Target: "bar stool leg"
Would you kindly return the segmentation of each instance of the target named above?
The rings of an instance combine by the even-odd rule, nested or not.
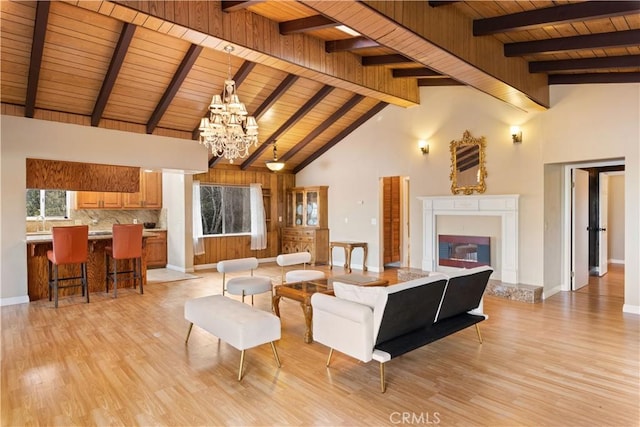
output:
[[[58,266],[56,263],[54,266],[54,293],[55,291],[54,300],[54,304],[55,308],[58,308]]]
[[[113,269],[114,271],[113,276],[114,292],[114,296],[112,297],[116,298],[117,296],[118,273],[117,270],[117,261],[115,258],[113,261]]]
[[[143,287],[142,268],[142,263],[141,258],[137,258],[136,261],[137,265],[138,277],[140,285],[140,293],[142,296],[143,292]]]
[[[90,302],[89,298],[88,279],[87,268],[87,264],[83,262],[82,267],[82,277],[83,289],[83,293],[84,293],[86,289],[86,302],[88,303]]]

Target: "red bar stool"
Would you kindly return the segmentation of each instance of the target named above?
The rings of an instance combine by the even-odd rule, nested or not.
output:
[[[86,302],[89,303],[89,295],[87,275],[88,245],[88,226],[73,226],[51,227],[52,235],[53,249],[47,251],[48,265],[48,287],[49,301],[51,301],[52,295],[52,289],[55,296],[55,308],[58,308],[58,290],[63,288],[76,287],[82,287],[82,296],[86,296]],[[59,277],[58,267],[61,265],[72,265],[75,264],[80,264],[80,276]],[[59,282],[72,280],[81,282],[77,283],[61,286]]]
[[[142,268],[142,244],[143,224],[114,224],[112,230],[113,232],[112,245],[105,248],[106,286],[106,292],[109,293],[109,281],[113,281],[114,295],[114,299],[117,295],[118,275],[129,274],[124,280],[132,280],[134,289],[136,288],[136,281],[140,282],[140,293],[143,294]],[[118,272],[117,265],[117,260],[133,260],[133,265],[132,269]],[[113,271],[110,270],[109,259],[113,259]]]

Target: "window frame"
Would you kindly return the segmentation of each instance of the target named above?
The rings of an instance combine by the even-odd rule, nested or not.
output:
[[[67,190],[51,189],[28,189],[25,193],[25,206],[26,204],[26,199],[28,191],[39,191],[40,207],[40,212],[43,214],[36,216],[32,216],[26,215],[26,221],[54,220],[66,220],[70,218],[71,202],[71,191]],[[47,216],[45,203],[46,199],[46,191],[65,191],[65,216]]]
[[[251,214],[250,201],[250,186],[248,185],[236,184],[238,185],[230,184],[210,183],[206,183],[202,182],[200,185],[200,190],[202,194],[202,187],[219,187],[223,189],[228,188],[242,188],[246,190],[247,204],[249,206],[247,221],[248,219],[250,223]],[[233,233],[205,234],[204,226],[202,237],[205,238],[222,238],[227,237],[250,236],[251,232],[250,225],[247,232]],[[225,213],[224,204],[224,200],[223,199],[222,206],[222,226],[224,231],[225,225],[224,217]],[[200,211],[202,217],[204,217],[202,203],[201,201],[201,207]],[[224,197],[224,189],[222,192]]]

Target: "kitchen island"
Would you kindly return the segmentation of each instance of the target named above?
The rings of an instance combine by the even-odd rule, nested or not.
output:
[[[51,233],[36,232],[27,234],[25,241],[26,245],[27,265],[28,295],[30,301],[48,298],[48,268],[47,251],[52,249],[52,237]],[[106,275],[105,270],[105,247],[112,244],[112,232],[108,230],[89,231],[89,242],[87,268],[89,292],[105,292]],[[147,256],[146,243],[147,239],[157,235],[151,230],[143,230],[142,277],[143,285],[146,285]],[[79,272],[79,266],[60,266],[60,276],[65,276]],[[80,288],[64,288],[59,290],[60,297],[81,293]],[[130,270],[130,261],[118,261],[118,270]],[[119,288],[132,287],[132,281],[123,281]]]

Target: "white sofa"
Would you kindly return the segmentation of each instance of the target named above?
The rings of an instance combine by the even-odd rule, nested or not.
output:
[[[375,360],[380,362],[381,391],[385,392],[384,363],[394,358],[475,324],[480,344],[481,338],[478,323],[488,317],[477,311],[490,276],[493,271],[490,267],[484,266],[460,271],[450,274],[433,273],[429,276],[385,287],[351,285],[338,282],[333,283],[335,295],[314,294],[311,299],[313,311],[313,332],[314,340],[331,348],[327,363],[328,367],[334,349],[364,362]]]

